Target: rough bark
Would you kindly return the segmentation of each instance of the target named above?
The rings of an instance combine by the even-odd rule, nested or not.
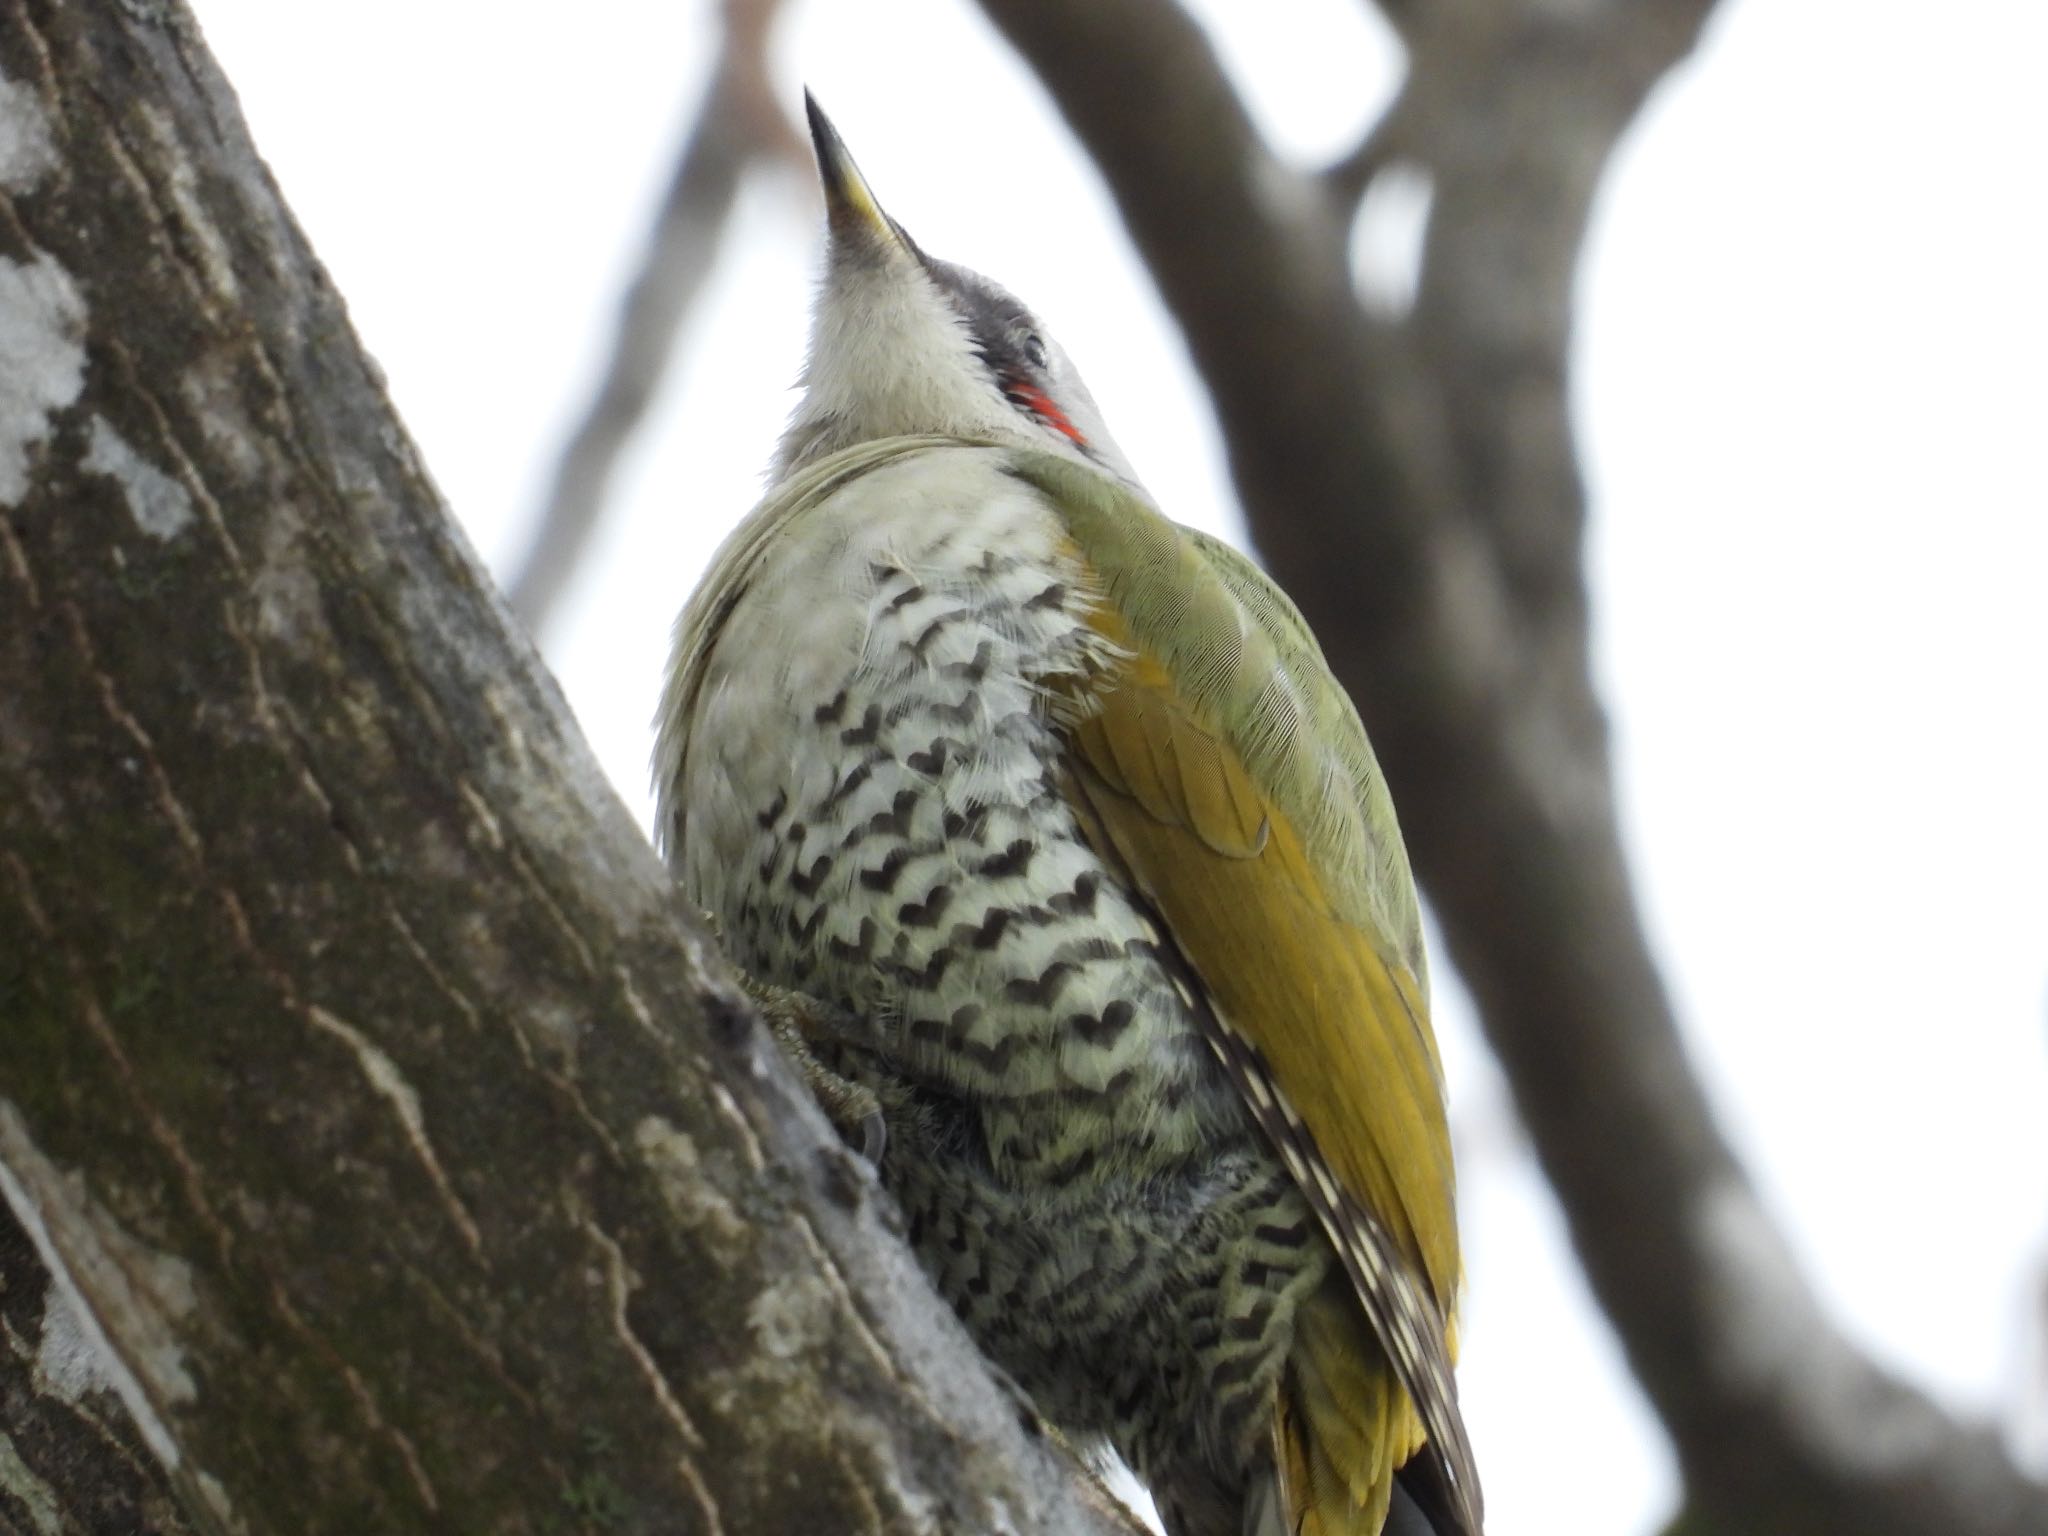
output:
[[[1604,716],[1590,677],[1581,538],[1584,498],[1563,394],[1572,280],[1587,212],[1610,149],[1660,75],[1690,49],[1709,0],[1490,0],[1388,5],[1412,66],[1397,103],[1360,151],[1321,177],[1280,164],[1248,118],[1200,30],[1171,0],[982,0],[983,7],[1035,68],[1102,170],[1216,401],[1239,492],[1260,552],[1306,614],[1371,729],[1417,865],[1598,1294],[1679,1451],[1696,1531],[2020,1534],[2048,1530],[2048,1492],[2019,1476],[1986,1428],[1956,1423],[1856,1350],[1824,1315],[1706,1105],[1640,920],[1617,828]],[[1376,317],[1353,294],[1346,244],[1356,196],[1379,170],[1400,160],[1427,173],[1435,190],[1417,302],[1408,316]]]
[[[834,1140],[683,913],[644,838],[604,785],[556,692],[443,511],[332,290],[249,145],[232,97],[177,3],[0,0],[0,936],[0,1181],[9,1211],[111,1352],[119,1395],[199,1526],[226,1531],[1112,1531],[1125,1523],[1024,1420],[914,1269],[866,1166]],[[63,1501],[42,1512],[0,1451],[0,1508],[36,1529],[180,1529],[130,1438],[109,1430],[105,1456],[32,1475]],[[61,1405],[41,1359],[53,1303],[17,1239],[0,1248],[9,1436]],[[101,1496],[130,1501],[120,1518],[68,1513]]]
[[[179,1510],[162,1465],[146,1447],[76,1309],[50,1277],[28,1235],[4,1202],[0,1202],[0,1531],[34,1532],[39,1536],[190,1536],[194,1529]]]

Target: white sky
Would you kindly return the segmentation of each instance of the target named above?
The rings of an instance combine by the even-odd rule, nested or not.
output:
[[[2041,1317],[2048,1182],[2048,272],[2042,162],[2048,146],[2048,9],[2018,0],[1726,0],[1706,47],[1654,100],[1606,185],[1583,274],[1575,388],[1591,485],[1598,648],[1646,907],[1711,1092],[1829,1305],[1857,1340],[1957,1409],[2016,1422],[2044,1367],[2022,1368],[2026,1317]],[[448,0],[194,0],[282,187],[324,257],[456,513],[502,573],[590,380],[709,55],[706,0],[584,0],[578,7]],[[990,272],[1032,302],[1081,365],[1120,443],[1170,513],[1235,533],[1214,422],[1098,180],[1030,78],[962,0],[794,5],[777,79],[817,89],[888,207],[930,250]],[[755,184],[655,420],[624,470],[616,512],[550,643],[551,659],[601,757],[644,820],[648,732],[669,625],[712,546],[753,501],[798,368],[817,232],[800,182]],[[1453,981],[1438,998],[1461,1130],[1470,1287],[1462,1380],[1496,1531],[1648,1532],[1675,1495],[1671,1461],[1569,1259],[1556,1211],[1502,1112],[1502,1088]],[[1400,61],[1362,0],[1197,4],[1275,141],[1304,157],[1348,147],[1392,87]],[[2048,1457],[2048,1415],[2035,1403],[2031,1455]]]

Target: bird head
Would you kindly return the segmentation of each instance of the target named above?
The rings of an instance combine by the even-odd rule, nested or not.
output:
[[[802,399],[779,447],[772,478],[776,480],[841,448],[894,435],[935,434],[1053,451],[1081,459],[1136,484],[1070,359],[1026,306],[996,283],[962,266],[932,258],[883,210],[834,127],[807,92],[806,102],[829,222],[826,267],[814,308]]]

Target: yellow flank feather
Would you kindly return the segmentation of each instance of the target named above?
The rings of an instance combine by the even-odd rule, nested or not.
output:
[[[1408,1282],[1430,1299],[1438,1337],[1429,1343],[1448,1381],[1449,1323],[1459,1272],[1450,1148],[1435,1053],[1416,978],[1365,931],[1333,911],[1315,861],[1291,823],[1259,790],[1233,748],[1197,719],[1157,657],[1137,648],[1127,629],[1106,612],[1098,626],[1132,658],[1071,729],[1078,792],[1106,849],[1154,904],[1219,1014],[1254,1045],[1336,1180],[1389,1232]],[[1378,1536],[1388,1508],[1394,1472],[1425,1443],[1417,1411],[1348,1278],[1342,1271],[1300,1311],[1274,1422],[1283,1514],[1302,1536]],[[1461,1429],[1445,1452],[1464,1460]]]
[[[1154,905],[1226,1032],[1252,1049],[1228,1064],[1345,1262],[1302,1310],[1274,1407],[1275,1467],[1287,1528],[1307,1536],[1379,1536],[1397,1469],[1426,1447],[1454,1521],[1478,1536],[1480,1500],[1451,1376],[1452,1321],[1460,1275],[1453,1173],[1440,1061],[1430,1028],[1412,884],[1385,790],[1357,719],[1290,604],[1247,562],[1200,542],[1140,503],[1036,463],[1024,472],[1062,507],[1080,560],[1100,581],[1095,625],[1123,660],[1071,702],[1069,787],[1092,837]]]
[[[1359,1348],[1356,1300],[1340,1277],[1336,1277],[1298,1313],[1296,1342],[1281,1389],[1281,1411],[1276,1417],[1276,1461],[1282,1469],[1282,1501],[1303,1536],[1377,1536],[1387,1516],[1395,1471],[1420,1449],[1424,1439],[1421,1425],[1387,1358],[1375,1347]]]
[[[1440,1309],[1448,1312],[1459,1274],[1448,1129],[1426,1022],[1405,969],[1381,953],[1372,936],[1333,912],[1314,861],[1291,822],[1261,797],[1235,753],[1199,724],[1155,657],[1140,653],[1071,733],[1077,753],[1106,793],[1088,798],[1120,861],[1161,911],[1182,954],[1200,977],[1220,1014],[1255,1044],[1338,1180],[1393,1232],[1422,1274]],[[1210,775],[1210,788],[1190,791],[1183,777],[1194,770]]]

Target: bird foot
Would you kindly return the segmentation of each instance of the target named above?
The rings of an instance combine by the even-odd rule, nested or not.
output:
[[[824,1062],[812,1047],[813,1036],[806,1011],[821,1007],[812,998],[771,988],[778,996],[755,995],[756,1003],[787,1056],[798,1067],[820,1107],[848,1145],[857,1148],[871,1165],[878,1166],[886,1149],[886,1123],[878,1097],[871,1089],[842,1075]]]
[[[740,972],[741,985],[793,1064],[798,1068],[816,1101],[842,1138],[878,1167],[886,1149],[886,1122],[880,1101],[871,1089],[843,1075],[822,1059],[816,1046],[844,1043],[858,1038],[858,1024],[842,1011],[810,996]],[[721,926],[708,911],[702,918],[714,937],[723,942]]]

